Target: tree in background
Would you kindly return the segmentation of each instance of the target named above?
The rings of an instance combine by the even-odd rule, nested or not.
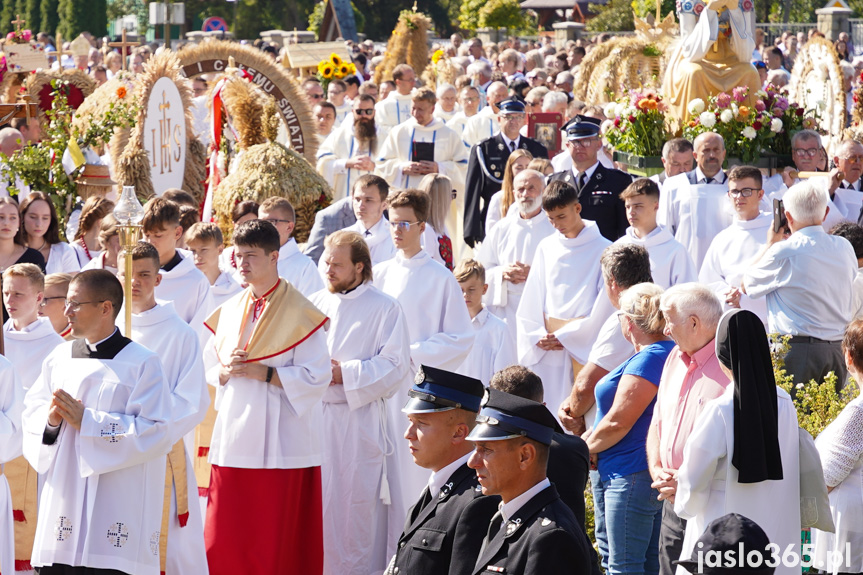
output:
[[[59,0],[41,0],[40,5],[40,21],[41,25],[40,30],[48,33],[53,36],[56,32],[59,22],[59,15],[58,11],[59,7]]]
[[[57,30],[65,40],[72,40],[85,31],[89,32],[95,36],[104,36],[107,31],[107,0],[60,0],[58,8],[59,20]]]
[[[37,32],[42,31],[42,23],[40,5],[40,0],[24,0],[24,10],[20,13],[26,21],[26,28],[32,29],[34,38]]]
[[[518,33],[535,33],[536,23],[532,16],[521,9],[518,0],[464,0],[459,11],[459,23],[462,29],[474,32],[482,28],[506,28]]]

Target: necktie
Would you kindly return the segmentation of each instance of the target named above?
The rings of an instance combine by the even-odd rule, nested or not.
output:
[[[480,552],[478,556],[478,560],[482,558],[483,554],[491,540],[496,536],[502,526],[502,509],[499,509],[493,516],[489,525],[485,539],[483,541]]]
[[[365,230],[364,235],[367,237],[372,235],[370,231],[369,230]]]
[[[515,149],[515,143],[516,142],[512,141],[510,143],[510,151],[514,151]]]
[[[706,177],[705,179],[705,183],[707,184],[711,184],[714,182],[714,178],[710,177]]]
[[[585,173],[581,173],[578,177],[578,190],[576,190],[580,193],[584,188],[587,182],[587,174]]]

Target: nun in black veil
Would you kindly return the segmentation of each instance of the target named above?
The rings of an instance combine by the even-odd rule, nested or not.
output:
[[[801,523],[800,509],[798,424],[796,410],[789,395],[775,385],[767,336],[762,321],[750,311],[736,309],[726,313],[720,321],[715,339],[717,357],[723,369],[734,382],[725,393],[705,407],[686,443],[683,462],[679,470],[674,512],[688,521],[681,558],[686,559],[692,555],[695,542],[710,522],[728,513],[738,513],[751,519],[761,526],[779,550],[777,574],[801,574],[800,566],[785,565],[780,559],[787,546],[799,555]]]

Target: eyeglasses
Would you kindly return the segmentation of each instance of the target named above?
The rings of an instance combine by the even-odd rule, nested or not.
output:
[[[847,162],[854,163],[854,164],[863,162],[863,156],[859,155],[854,155],[856,156],[840,157],[840,158]]]
[[[98,300],[82,302],[77,302],[73,300],[68,300],[64,298],[64,307],[69,309],[70,311],[75,312],[79,311],[82,306],[88,304],[99,304],[109,300]]]
[[[502,119],[505,121],[516,120],[520,121],[525,118],[525,114],[521,113],[507,113],[505,114],[501,114]]]
[[[344,91],[336,90],[331,90],[333,91],[328,91],[328,95],[331,96],[336,96],[340,95],[344,93]]]
[[[321,99],[324,97],[323,94],[308,94],[308,97],[311,99],[316,100]]]
[[[457,190],[452,190],[452,192],[451,196],[453,200],[457,199],[457,194],[458,196]]]
[[[819,148],[813,148],[809,149],[803,148],[794,148],[793,153],[799,157],[803,158],[804,157],[813,158],[819,153]]]
[[[396,230],[400,230],[405,232],[409,230],[412,225],[423,223],[419,221],[413,222],[408,222],[400,221],[398,222],[394,221],[390,221],[389,224],[392,229]]]
[[[750,197],[755,192],[761,190],[757,188],[741,188],[739,189],[730,189],[728,193],[733,197],[739,196],[746,197]]]
[[[54,300],[64,300],[65,302],[65,296],[57,296],[53,297],[44,297],[41,303],[40,302],[40,307],[45,307],[48,303],[49,301]]]
[[[581,147],[583,148],[588,147],[594,143],[599,139],[595,137],[589,137],[591,138],[586,138],[574,140],[570,140],[571,144],[576,147]]]
[[[284,219],[280,219],[268,218],[263,220],[271,223],[275,225],[279,223],[293,223],[293,220]]]
[[[467,103],[478,101],[478,97],[467,97],[465,98],[462,99]]]
[[[365,115],[368,116],[373,116],[375,112],[375,108],[370,108],[366,109],[357,109],[353,110],[354,113],[361,116]]]

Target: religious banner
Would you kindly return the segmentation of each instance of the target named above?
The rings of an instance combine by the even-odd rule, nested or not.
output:
[[[160,195],[169,188],[182,188],[186,154],[186,132],[185,111],[180,93],[176,84],[169,77],[161,77],[155,83],[147,103],[143,134],[143,145],[150,159],[150,169],[153,188],[156,195]]]

